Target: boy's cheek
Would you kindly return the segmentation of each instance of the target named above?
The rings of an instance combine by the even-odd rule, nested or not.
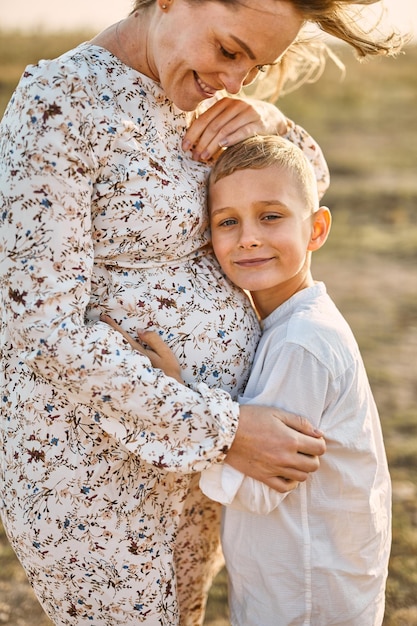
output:
[[[225,244],[221,239],[214,237],[212,237],[212,243],[215,255],[220,263],[226,262],[228,257],[228,249],[225,245]]]

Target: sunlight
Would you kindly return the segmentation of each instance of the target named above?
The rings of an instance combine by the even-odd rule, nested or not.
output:
[[[25,31],[32,30],[65,30],[88,29],[99,30],[121,19],[131,10],[132,0],[122,0],[115,2],[96,0],[72,0],[69,6],[67,0],[38,0],[32,4],[26,0],[12,0],[2,12],[2,29],[17,29]],[[392,20],[399,28],[410,30],[417,34],[417,3],[413,0],[384,0]]]

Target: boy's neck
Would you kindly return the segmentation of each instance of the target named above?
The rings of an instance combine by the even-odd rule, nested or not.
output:
[[[298,292],[314,285],[314,281],[310,272],[305,276],[297,284],[292,281],[276,286],[276,288],[251,292],[251,296],[254,307],[259,316],[262,320],[269,316],[271,313]]]

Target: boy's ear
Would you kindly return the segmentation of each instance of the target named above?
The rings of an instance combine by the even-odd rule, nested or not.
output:
[[[312,229],[310,241],[307,249],[310,251],[315,251],[322,247],[326,240],[330,231],[332,218],[328,207],[322,206],[314,213],[313,218]]]

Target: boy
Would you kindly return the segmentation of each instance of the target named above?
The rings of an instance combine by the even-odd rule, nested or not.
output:
[[[226,150],[214,166],[209,181],[209,206],[214,250],[225,274],[242,289],[249,291],[264,328],[242,403],[274,405],[296,414],[307,416],[326,436],[327,449],[318,471],[284,496],[226,465],[213,466],[202,474],[200,486],[207,495],[224,503],[222,541],[229,577],[230,616],[232,626],[379,626],[383,621],[385,588],[391,539],[391,486],[379,419],[359,350],[349,327],[327,294],[324,284],[313,280],[310,267],[312,252],[324,245],[332,223],[329,209],[319,206],[316,181],[312,169],[300,149],[280,137],[254,137]],[[154,364],[180,379],[178,366],[158,337],[146,332],[139,337],[149,345],[147,352]]]

